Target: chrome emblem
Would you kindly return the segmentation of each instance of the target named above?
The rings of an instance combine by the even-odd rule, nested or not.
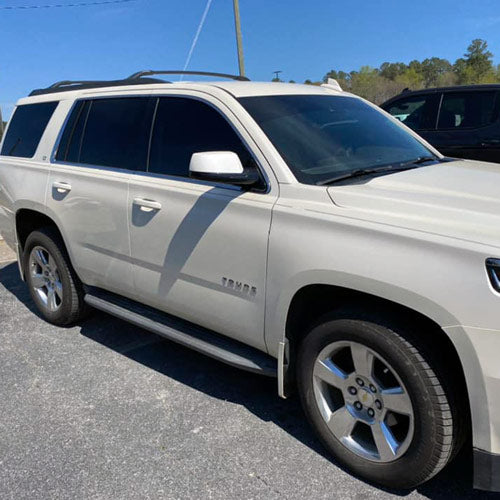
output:
[[[248,296],[252,297],[256,296],[257,292],[257,288],[256,287],[246,283],[228,278],[224,277],[222,279],[222,286],[225,288],[229,288],[244,295],[248,295]]]

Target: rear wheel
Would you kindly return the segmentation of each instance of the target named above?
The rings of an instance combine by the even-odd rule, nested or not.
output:
[[[26,280],[32,298],[41,314],[50,322],[59,325],[67,325],[75,322],[83,316],[87,309],[83,300],[84,293],[82,285],[71,265],[64,245],[57,232],[50,228],[43,228],[31,233],[26,240],[24,255],[24,268]]]
[[[460,414],[459,398],[452,386],[446,385],[445,372],[427,348],[409,328],[391,325],[384,319],[353,311],[344,311],[326,317],[308,333],[300,345],[297,364],[297,380],[302,403],[307,416],[324,444],[340,462],[365,479],[394,488],[410,488],[426,481],[442,469],[462,444],[465,432],[464,416]]]

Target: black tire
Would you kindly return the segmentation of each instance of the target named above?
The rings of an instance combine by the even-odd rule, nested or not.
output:
[[[323,444],[341,464],[362,478],[391,488],[402,489],[412,488],[428,480],[440,471],[456,454],[466,438],[467,428],[464,405],[464,398],[460,398],[454,386],[452,374],[447,372],[446,360],[428,346],[411,326],[397,320],[392,321],[381,315],[354,309],[345,309],[325,316],[305,336],[298,348],[296,369],[297,383],[302,405],[309,420]],[[330,430],[318,407],[313,386],[313,367],[320,352],[326,347],[337,341],[346,341],[361,344],[386,359],[404,384],[412,404],[414,424],[413,433],[409,446],[401,456],[393,461],[385,462],[370,461],[349,449]]]
[[[88,308],[83,300],[84,294],[83,286],[72,266],[64,244],[58,232],[50,227],[45,227],[31,233],[26,240],[23,258],[23,267],[27,284],[32,298],[39,312],[48,322],[62,326],[71,325],[84,317],[88,313]],[[50,311],[37,294],[33,285],[29,261],[31,251],[37,246],[42,247],[48,251],[56,263],[58,275],[62,286],[62,299],[60,305],[56,311]]]

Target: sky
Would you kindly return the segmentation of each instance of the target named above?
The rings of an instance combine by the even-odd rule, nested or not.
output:
[[[496,64],[500,63],[500,0],[240,0],[240,5],[246,73],[253,80],[271,80],[274,70],[282,70],[281,78],[301,82],[306,79],[319,80],[330,69],[350,71],[365,65],[378,66],[384,61],[403,62],[435,56],[447,58],[452,62],[462,56],[471,40],[478,37],[487,40]],[[77,79],[113,79],[125,77],[141,69],[182,69],[208,0],[138,0],[125,3],[62,8],[6,9],[2,7],[83,3],[97,0],[0,0],[0,104],[5,118],[9,116],[17,99],[26,95],[34,88],[45,87],[58,80]],[[238,73],[235,38],[232,0],[212,0],[211,5],[188,69]]]

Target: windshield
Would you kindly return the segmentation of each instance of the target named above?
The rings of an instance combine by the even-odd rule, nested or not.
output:
[[[319,184],[335,176],[352,172],[361,169],[369,169],[392,165],[399,165],[423,157],[434,156],[432,152],[401,127],[383,114],[361,100],[353,97],[320,95],[275,95],[239,98],[240,102],[260,126],[269,138],[300,182],[310,184]]]

